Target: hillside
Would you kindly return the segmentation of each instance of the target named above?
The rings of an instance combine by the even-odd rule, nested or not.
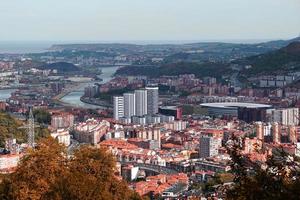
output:
[[[0,112],[0,147],[4,147],[5,145],[5,140],[12,137],[16,138],[18,142],[26,142],[26,134],[24,129],[18,129],[22,124],[23,123],[15,119],[7,114],[3,112]]]
[[[46,64],[42,65],[38,68],[43,69],[57,70],[59,72],[69,72],[80,71],[80,68],[71,63],[63,62],[55,62],[57,63]]]
[[[154,63],[149,62],[152,57],[156,57],[163,58],[165,63],[187,62],[188,63],[194,62],[199,63],[215,62],[226,63],[236,60],[252,56],[254,56],[277,50],[287,45],[293,41],[300,40],[300,38],[295,38],[291,40],[279,40],[264,42],[260,42],[252,43],[255,41],[246,41],[243,43],[242,41],[224,42],[205,42],[183,43],[183,41],[167,41],[164,43],[159,43],[147,44],[147,42],[137,44],[115,43],[101,43],[79,44],[60,44],[54,45],[50,48],[50,52],[42,53],[46,56],[54,56],[54,57],[63,55],[66,58],[76,58],[78,55],[86,57],[94,57],[98,59],[101,59],[107,56],[112,57],[119,55],[139,55],[141,56],[148,55],[150,59],[141,63],[139,62],[133,64],[137,64],[150,65]],[[31,58],[37,58],[40,54],[31,54]]]
[[[16,119],[12,117],[8,114],[0,111],[0,147],[4,147],[5,145],[5,140],[10,138],[14,138],[17,139],[17,143],[23,143],[27,141],[27,137],[26,130],[24,129],[19,129],[19,127],[24,125],[23,122]],[[41,126],[41,127],[35,129],[35,137],[37,141],[41,138],[49,136],[49,131],[48,129]]]
[[[200,64],[196,63],[178,62],[180,63],[175,63],[165,64],[161,66],[129,66],[121,68],[116,72],[116,75],[145,75],[151,77],[157,77],[165,75],[169,75],[171,76],[183,74],[194,74],[198,77],[213,76],[219,78],[221,78],[222,75],[230,73],[230,69],[228,65],[220,63],[206,63]]]
[[[242,72],[243,75],[247,75],[254,76],[252,75],[274,74],[278,74],[284,72],[295,71],[299,71],[300,69],[300,43],[299,41],[295,41],[284,47],[278,50],[274,51],[268,53],[250,57],[240,60],[236,61],[235,64],[238,64],[242,66],[251,65],[252,67],[248,69],[244,69]]]

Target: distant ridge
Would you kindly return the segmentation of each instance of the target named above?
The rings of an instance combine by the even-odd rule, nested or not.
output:
[[[80,68],[79,68],[73,64],[72,63],[62,62],[55,62],[57,63],[45,64],[40,66],[39,68],[42,69],[57,70],[59,72],[69,72],[80,71]]]
[[[284,48],[281,50],[283,51],[290,54],[294,54],[300,56],[300,41],[295,41],[291,43],[286,47]]]
[[[274,48],[281,48],[285,46],[294,41],[300,41],[300,37],[298,37],[288,40],[274,40],[266,42],[249,43],[243,42],[218,42],[214,41],[202,42],[195,42],[177,43],[170,43],[166,42],[165,44],[163,43],[158,44],[156,43],[143,44],[124,42],[125,43],[119,42],[109,42],[81,43],[59,44],[55,44],[50,47],[49,50],[53,51],[74,50],[82,50],[95,51],[100,50],[103,48],[109,47],[120,48],[134,48],[157,47],[172,47],[176,48],[184,46],[195,47],[197,47],[202,48],[207,46],[212,47],[218,46],[219,45],[223,45],[236,47],[240,45],[252,47],[250,46],[260,46]]]
[[[248,57],[235,62],[240,65],[245,65],[243,66],[249,65],[253,67],[244,70],[242,74],[249,76],[264,74],[266,75],[271,74],[276,74],[289,72],[300,71],[300,38],[296,38],[286,46],[278,50],[273,51],[255,56]]]

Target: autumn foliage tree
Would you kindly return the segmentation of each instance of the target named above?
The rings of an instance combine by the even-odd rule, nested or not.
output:
[[[287,199],[292,200],[296,200],[300,199],[300,163],[298,157],[290,155],[280,148],[274,150],[272,156],[269,156],[266,163],[253,162],[247,157],[240,153],[244,143],[240,140],[235,138],[228,149],[227,149],[231,156],[232,160],[232,165],[231,163],[232,171],[235,176],[233,185],[226,189],[226,199],[231,200],[283,200]]]
[[[72,157],[68,158],[65,148],[61,145],[51,138],[47,138],[41,140],[35,150],[31,150],[23,159],[15,172],[2,180],[0,187],[0,199],[11,200],[41,200],[61,200],[65,199],[82,200],[129,199],[141,199],[138,195],[128,188],[127,184],[119,179],[114,175],[115,167],[115,162],[110,153],[103,149],[98,149],[85,146],[76,151]]]

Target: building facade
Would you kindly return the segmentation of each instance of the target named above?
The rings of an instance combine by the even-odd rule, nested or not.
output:
[[[205,136],[200,138],[199,156],[201,158],[206,158],[218,155],[218,150],[220,146],[221,148],[221,139],[216,137],[209,137]]]
[[[136,114],[136,110],[135,106],[136,108],[135,94],[133,93],[125,93],[123,94],[124,100],[124,117],[129,118],[135,115]]]
[[[114,96],[113,99],[113,116],[115,120],[119,120],[122,117],[124,117],[124,97],[122,96]]]
[[[156,86],[148,86],[147,88],[146,86],[147,96],[147,113],[151,115],[157,114],[158,112],[159,96],[159,88]]]
[[[138,116],[142,116],[147,114],[148,113],[147,110],[148,99],[147,98],[147,90],[143,89],[138,89],[140,90],[135,90],[136,104],[136,115]]]

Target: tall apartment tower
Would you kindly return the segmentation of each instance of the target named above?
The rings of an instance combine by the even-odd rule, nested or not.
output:
[[[124,117],[124,97],[122,96],[114,96],[113,99],[113,115],[115,120],[119,120],[122,117]]]
[[[147,101],[148,99],[147,110],[148,114],[153,115],[158,113],[158,109],[159,95],[159,88],[156,86],[148,86],[146,87],[147,93]]]
[[[281,143],[281,132],[279,124],[276,122],[272,124],[272,130],[273,142],[279,144]]]
[[[291,125],[295,125],[295,126],[299,125],[299,109],[297,108],[282,108],[284,109],[279,109],[272,111],[272,122],[277,122],[283,125],[287,125],[285,126]]]
[[[148,103],[147,98],[147,90],[143,89],[138,89],[140,90],[135,90],[136,107],[136,115],[138,116],[142,116],[148,114],[147,109],[147,101]]]
[[[135,94],[133,93],[125,93],[123,94],[124,100],[124,117],[129,118],[130,118],[135,115],[136,115],[136,110],[135,106],[136,106]]]
[[[262,140],[263,142],[264,138],[263,126],[262,122],[257,122],[255,123],[256,129],[256,135],[257,139]]]
[[[293,144],[296,144],[297,142],[297,138],[296,127],[294,126],[289,126],[288,129],[289,142]]]
[[[201,158],[206,158],[218,155],[218,150],[221,146],[221,138],[211,137],[210,137],[205,136],[200,138],[199,156]]]

